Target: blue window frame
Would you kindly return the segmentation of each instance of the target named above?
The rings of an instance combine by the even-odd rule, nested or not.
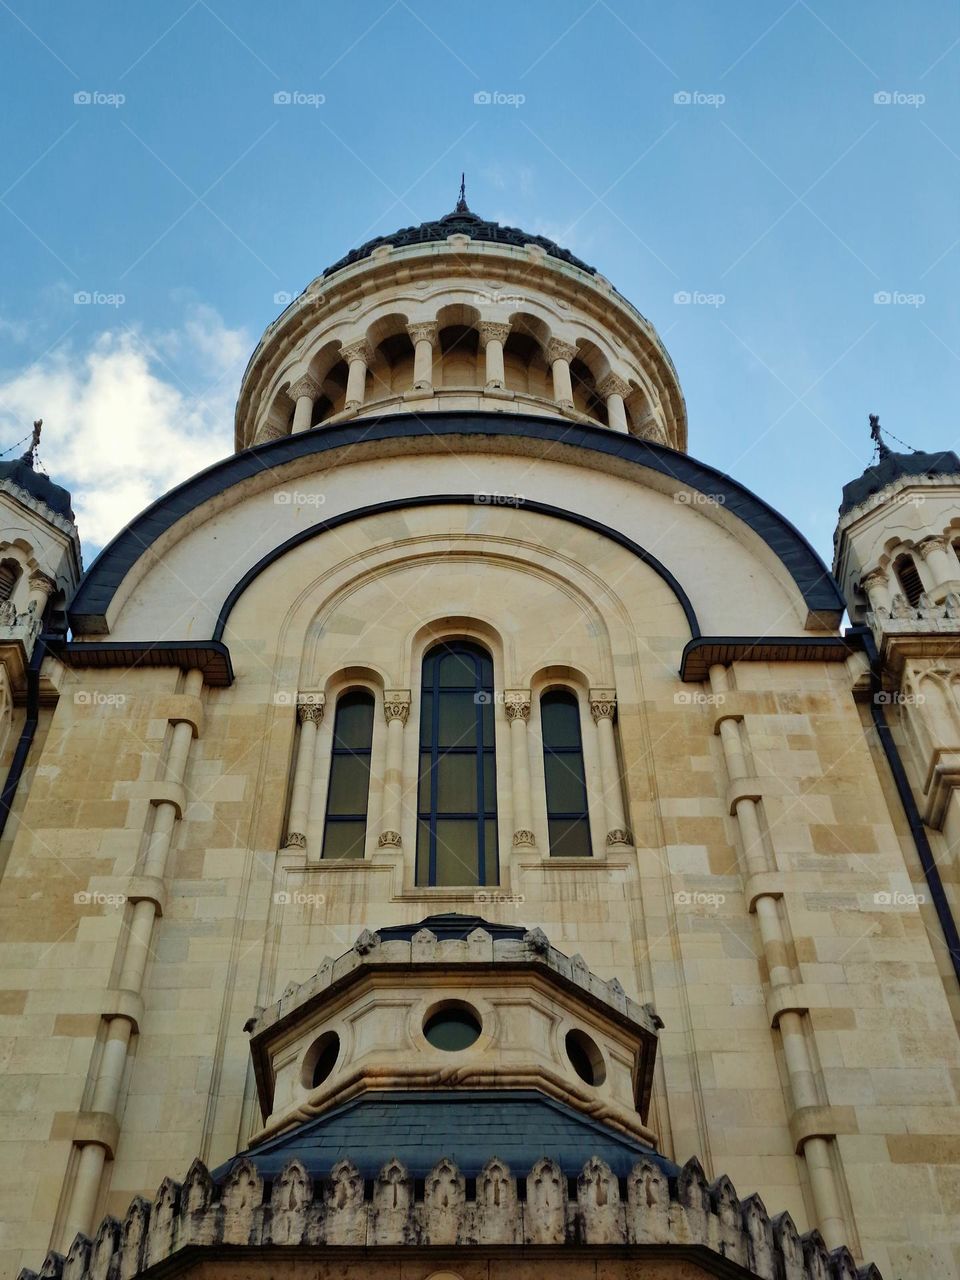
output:
[[[576,695],[564,690],[554,690],[542,695],[540,703],[550,854],[555,857],[590,857],[592,853],[579,707]]]
[[[496,776],[494,731],[493,664],[489,654],[482,647],[466,642],[447,642],[436,645],[425,655],[422,674],[416,883],[423,885],[481,885],[498,883]]]
[[[337,700],[322,852],[323,859],[363,859],[365,846],[374,712],[374,697],[367,690],[346,692]]]

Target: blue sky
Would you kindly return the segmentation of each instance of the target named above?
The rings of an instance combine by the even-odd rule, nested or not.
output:
[[[5,285],[0,302],[0,447],[21,439],[36,414],[46,419],[41,455],[50,473],[73,489],[87,556],[141,506],[196,468],[232,450],[232,412],[243,364],[280,303],[361,240],[449,211],[464,168],[473,210],[556,238],[602,271],[658,328],[677,365],[688,403],[691,453],[733,474],[787,514],[828,558],[841,485],[869,462],[868,410],[915,447],[954,447],[960,354],[960,7],[946,0],[857,2],[576,0],[458,6],[426,0],[331,3],[170,0],[163,4],[0,1],[0,35],[4,52],[0,224]],[[319,105],[274,104],[281,92],[324,97]],[[523,101],[476,104],[484,90]],[[713,300],[676,303],[678,292]]]

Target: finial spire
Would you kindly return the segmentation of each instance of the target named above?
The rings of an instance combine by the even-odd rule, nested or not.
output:
[[[459,213],[470,212],[465,196],[465,173],[462,172],[459,193],[459,197],[455,211]]]
[[[27,462],[32,466],[34,462],[39,444],[40,436],[43,423],[43,419],[38,419],[33,422],[33,427],[31,441],[30,445],[22,457],[23,461]]]
[[[879,414],[868,414],[869,418],[871,438],[874,442],[878,450],[879,460],[882,461],[890,455],[890,451],[883,439],[881,432]]]

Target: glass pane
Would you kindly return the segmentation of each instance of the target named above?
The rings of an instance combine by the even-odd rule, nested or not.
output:
[[[499,883],[498,862],[497,823],[493,818],[484,822],[484,884],[494,885]]]
[[[439,747],[470,747],[476,745],[477,709],[474,700],[474,694],[469,692],[445,692],[440,698],[439,731]]]
[[[474,885],[478,883],[477,865],[478,826],[476,820],[446,820],[437,821],[437,856],[436,885]]]
[[[590,844],[588,820],[584,818],[570,820],[562,819],[549,821],[550,856],[569,857],[587,857],[592,855]]]
[[[374,703],[370,695],[360,693],[344,695],[337,703],[335,723],[334,746],[370,749],[372,738]]]
[[[429,861],[430,827],[428,822],[420,821],[417,826],[416,877],[417,885],[429,885]]]
[[[369,756],[335,755],[332,762],[327,810],[328,815],[366,815],[369,786]]]
[[[447,653],[440,661],[439,681],[440,687],[445,688],[466,686],[471,689],[475,687],[477,680],[475,659],[471,654]]]
[[[493,695],[485,692],[477,696],[481,699],[481,715],[483,739],[484,745],[491,747],[494,745],[494,714]]]
[[[463,1050],[473,1044],[478,1039],[481,1032],[481,1025],[475,1014],[470,1009],[453,1007],[443,1010],[432,1017],[424,1027],[424,1036],[433,1047],[450,1052]]]
[[[478,662],[480,673],[480,681],[483,687],[492,689],[494,681],[493,676],[493,666],[492,659],[485,653],[478,653]]]
[[[359,821],[327,822],[326,827],[322,855],[323,859],[363,859],[366,825],[364,820]]]
[[[576,700],[566,694],[554,695],[547,694],[541,699],[541,709],[542,734],[545,745],[555,748],[570,747],[579,748],[581,744],[579,710]]]
[[[423,753],[420,757],[420,769],[418,799],[418,813],[429,812],[431,807],[431,755]]]
[[[458,754],[441,757],[438,763],[438,793],[437,808],[439,812],[454,813],[475,813],[477,808],[477,762],[475,754]]]
[[[548,813],[583,813],[587,807],[586,791],[584,782],[582,757],[577,753],[572,752],[567,754],[554,755],[547,753],[544,759]]]
[[[484,813],[495,813],[497,809],[496,796],[496,772],[495,759],[492,752],[483,752],[484,785]]]
[[[431,741],[432,729],[433,694],[429,692],[423,692],[421,702],[421,717],[420,742],[422,746],[429,747]]]

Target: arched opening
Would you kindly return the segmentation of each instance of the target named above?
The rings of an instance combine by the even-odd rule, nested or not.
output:
[[[543,353],[541,345],[533,335],[524,332],[511,331],[504,345],[504,360],[506,389],[547,398],[551,398],[551,372]]]
[[[570,364],[570,371],[574,402],[574,408],[608,426],[606,402],[597,390],[595,378],[586,364],[579,358],[575,357]]]
[[[585,771],[578,699],[571,691],[559,689],[544,693],[540,701],[541,732],[543,745],[548,828],[550,853],[552,857],[589,857],[592,853]]]
[[[897,558],[894,564],[894,571],[901,589],[911,606],[917,607],[924,589],[917,567],[911,555],[904,553]]]
[[[422,675],[416,878],[419,885],[484,885],[498,882],[496,767],[494,731],[493,662],[488,652],[473,642],[459,641],[435,644],[424,657]]]
[[[342,694],[337,703],[336,709],[322,852],[323,859],[363,859],[365,846],[374,714],[374,697],[368,690],[354,690]]]
[[[475,328],[461,324],[452,324],[440,329],[438,336],[442,362],[442,386],[447,387],[474,387],[483,385],[483,380],[478,371],[479,335]]]
[[[376,356],[371,368],[373,382],[372,395],[375,399],[409,390],[413,387],[414,376],[414,346],[407,332],[397,332],[383,339],[376,348]]]
[[[310,425],[315,425],[342,411],[345,405],[348,374],[348,367],[345,361],[338,359],[321,381],[321,393],[315,401]]]
[[[5,602],[12,597],[22,572],[22,568],[16,560],[6,559],[0,562],[0,602]]]

